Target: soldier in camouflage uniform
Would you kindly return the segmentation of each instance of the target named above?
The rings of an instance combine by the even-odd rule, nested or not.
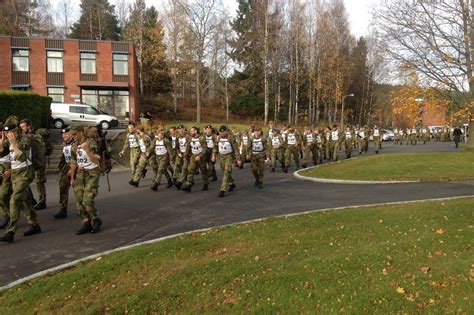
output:
[[[324,152],[323,152],[325,145],[325,138],[323,134],[319,129],[320,128],[316,128],[314,132],[315,139],[315,143],[317,154],[317,160],[319,164],[322,164],[323,162]]]
[[[122,151],[119,153],[120,157],[123,157],[126,150],[130,150],[130,160],[131,174],[131,178],[128,184],[132,184],[135,173],[139,160],[140,151],[137,132],[136,133],[136,128],[135,123],[129,121],[128,128],[128,132],[126,136],[124,145]]]
[[[248,154],[248,147],[250,139],[249,132],[245,130],[243,131],[242,132],[240,138],[237,142],[239,145],[240,154],[242,158],[242,163],[239,168],[243,168],[244,163],[248,162],[248,158],[247,160]]]
[[[191,192],[191,188],[194,184],[194,176],[197,169],[199,169],[202,177],[203,182],[203,186],[202,190],[207,192],[209,183],[208,178],[206,156],[206,151],[207,145],[205,137],[201,136],[197,127],[192,127],[190,130],[190,150],[191,152],[189,160],[186,182],[182,188],[183,191]]]
[[[273,134],[271,139],[268,143],[270,149],[271,163],[271,172],[275,172],[276,164],[277,159],[280,163],[283,170],[284,167],[283,148],[284,143],[283,138],[279,134],[279,130],[275,128],[272,129],[272,134]]]
[[[417,134],[417,130],[415,126],[413,126],[413,128],[411,130],[410,137],[410,141],[411,145],[416,145],[417,143],[417,139],[418,135]]]
[[[206,151],[206,160],[208,173],[210,181],[217,181],[217,176],[215,168],[215,164],[212,160],[212,153],[216,144],[216,142],[217,136],[215,135],[213,127],[211,125],[207,125],[205,129]]]
[[[0,238],[0,242],[6,242],[10,243],[14,241],[14,236],[16,232],[20,211],[23,211],[25,217],[30,227],[24,234],[24,236],[30,236],[36,234],[41,233],[41,229],[39,225],[35,211],[33,209],[33,203],[31,195],[30,185],[34,178],[34,171],[32,166],[30,140],[26,135],[20,135],[16,124],[6,124],[3,130],[5,134],[2,133],[0,140],[0,151],[3,151],[3,146],[9,145],[11,171],[10,175],[12,184],[12,193],[10,201],[10,220],[8,225],[5,230],[6,232],[4,236]]]
[[[317,164],[318,156],[316,141],[315,135],[314,134],[312,130],[308,125],[304,129],[303,137],[302,141],[303,151],[303,168],[306,168],[309,164],[310,160],[312,160],[314,166],[315,165]]]
[[[10,154],[9,149],[9,145],[7,139],[3,143],[0,153],[0,214],[3,214],[4,221],[0,225],[0,229],[5,229],[8,225],[10,220],[10,216],[9,201],[12,193],[11,172]],[[0,132],[3,133],[3,123],[0,123]]]
[[[425,127],[423,127],[421,133],[422,131],[422,140],[424,144],[425,144],[431,140],[431,134],[429,128]]]
[[[158,130],[148,150],[148,155],[150,160],[154,160],[157,167],[157,172],[155,177],[151,188],[153,191],[157,191],[161,181],[162,176],[165,175],[168,181],[167,189],[173,186],[173,185],[169,171],[169,164],[176,154],[176,150],[172,148],[171,142],[165,136],[165,130]]]
[[[340,148],[343,139],[342,138],[342,134],[337,125],[334,125],[330,134],[329,149],[331,157],[334,162],[338,160],[338,152]]]
[[[74,190],[76,203],[82,222],[82,226],[75,234],[80,235],[90,232],[97,233],[100,229],[102,222],[98,215],[94,200],[98,193],[99,185],[99,181],[101,173],[100,164],[100,150],[98,144],[92,139],[87,139],[84,134],[84,127],[80,125],[75,125],[70,127],[71,134],[74,138],[75,143],[72,148],[71,161],[71,185]]]
[[[354,133],[351,127],[349,126],[347,126],[343,136],[345,148],[346,157],[347,159],[351,158],[352,151],[354,138]]]
[[[292,157],[293,157],[297,170],[300,166],[300,163],[299,148],[301,145],[301,140],[300,136],[293,127],[289,127],[288,132],[286,136],[285,147],[285,165],[284,172],[287,173],[289,168],[291,164]]]
[[[325,159],[329,161],[333,158],[332,157],[330,150],[331,129],[331,128],[327,126],[324,129],[323,133],[324,139],[324,144],[323,148],[324,158]]]
[[[33,180],[35,181],[38,194],[38,202],[34,206],[34,210],[41,210],[46,209],[46,189],[45,185],[46,181],[46,149],[45,144],[41,135],[33,133],[31,122],[27,118],[20,121],[19,125],[22,131],[23,135],[29,137],[30,141],[36,141],[41,147],[41,151],[37,152],[41,156],[35,156],[35,159],[42,162],[36,164],[41,165],[42,166],[34,170],[35,179]]]
[[[61,134],[64,142],[63,147],[61,158],[59,164],[59,196],[60,210],[54,216],[54,218],[59,219],[63,219],[67,217],[67,213],[69,192],[71,179],[71,167],[70,167],[72,159],[72,147],[74,143],[74,140],[70,133],[69,127],[62,130]]]
[[[173,126],[169,128],[169,134],[167,137],[171,145],[172,151],[174,152],[170,153],[169,159],[170,158],[168,165],[168,173],[171,174],[171,179],[174,186],[176,184],[176,180],[174,177],[176,168],[177,146],[177,136],[178,136],[176,127],[174,126]]]
[[[175,187],[180,190],[183,183],[187,177],[187,172],[189,160],[190,150],[190,141],[189,136],[190,135],[186,134],[184,126],[180,125],[178,128],[177,147],[176,152],[177,156],[176,158],[175,173],[173,177],[176,181]]]
[[[377,125],[374,125],[372,132],[373,141],[374,141],[375,152],[377,155],[381,147],[382,133],[380,129],[379,129]]]
[[[215,162],[218,156],[221,169],[223,173],[222,183],[220,188],[219,197],[224,197],[227,190],[232,191],[236,188],[236,186],[232,177],[232,167],[235,159],[237,161],[237,165],[240,166],[241,162],[239,149],[234,137],[228,133],[227,127],[223,125],[219,129],[219,135],[216,140],[217,144],[214,149],[212,159]]]
[[[148,158],[147,153],[151,143],[151,139],[146,132],[144,126],[139,126],[137,129],[138,140],[140,152],[139,157],[139,161],[136,168],[135,173],[130,184],[135,187],[139,186],[140,179],[143,178],[148,164]]]
[[[255,187],[262,189],[263,185],[265,163],[268,159],[267,160],[268,152],[267,141],[262,137],[262,128],[255,128],[254,133],[254,137],[250,138],[248,146],[247,145],[248,158],[251,162],[251,169],[253,174],[255,178]]]
[[[367,153],[368,149],[368,138],[369,140],[368,130],[367,126],[363,126],[365,127],[360,128],[358,135],[358,142],[359,154],[363,154],[361,153],[363,152]]]

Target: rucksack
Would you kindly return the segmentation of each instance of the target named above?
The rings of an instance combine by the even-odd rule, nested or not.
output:
[[[102,134],[101,130],[96,127],[84,127],[84,133],[85,137],[94,140],[98,145],[99,149],[100,161],[99,166],[101,170],[102,174],[109,173],[112,169],[112,161],[109,148],[106,139],[106,133]]]
[[[40,135],[42,137],[45,147],[45,154],[46,156],[50,156],[52,154],[53,148],[50,139],[50,135],[49,130],[44,128],[41,128],[36,131],[36,134]]]
[[[26,136],[30,139],[30,144],[32,156],[32,165],[34,170],[41,170],[45,168],[46,164],[46,149],[44,144],[43,139],[40,135],[36,134],[30,134]]]

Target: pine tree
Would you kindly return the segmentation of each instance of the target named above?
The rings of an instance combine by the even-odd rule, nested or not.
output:
[[[70,38],[80,39],[103,40],[119,40],[121,31],[118,24],[118,20],[115,14],[115,6],[110,4],[108,0],[82,0],[80,5],[81,9],[81,17],[71,28]]]

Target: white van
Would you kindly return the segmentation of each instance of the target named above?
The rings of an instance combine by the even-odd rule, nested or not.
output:
[[[111,127],[117,127],[119,123],[118,119],[114,116],[109,115],[100,111],[91,105],[79,104],[51,103],[51,114],[53,122],[55,128],[60,129],[66,126],[76,123],[84,124],[92,126],[96,126],[101,125],[102,129],[108,129]]]

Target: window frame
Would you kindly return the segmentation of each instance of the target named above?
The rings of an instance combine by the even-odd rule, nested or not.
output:
[[[129,54],[124,52],[123,53],[117,52],[113,52],[112,55],[112,69],[113,75],[124,76],[128,76],[129,74]],[[116,73],[116,63],[125,64],[126,64],[126,67],[123,68],[126,70],[126,73]],[[117,59],[115,58],[119,56],[124,56],[127,58],[123,59]]]
[[[17,72],[29,72],[29,49],[27,48],[12,48],[12,71]],[[26,70],[15,70],[15,65],[18,64],[19,66],[20,62],[15,64],[15,60],[19,60],[18,61],[22,60],[26,60]],[[15,52],[18,52],[22,51],[26,52],[26,55],[20,55],[22,54],[16,55]]]
[[[95,52],[87,52],[83,51],[81,52],[80,53],[80,74],[87,75],[96,75],[97,73],[97,53]],[[95,72],[84,72],[83,61],[88,61],[92,62],[93,60],[93,71]],[[94,57],[93,58],[89,56],[85,56],[87,53],[87,55],[92,55],[93,53]]]
[[[53,103],[64,103],[65,92],[65,88],[63,87],[47,87],[47,95],[53,98]],[[54,96],[60,96],[58,95],[62,96],[62,100],[60,101],[56,101],[54,100]],[[62,94],[57,92],[58,91],[52,92],[49,90],[52,89],[62,89]]]
[[[64,73],[64,55],[63,51],[57,50],[46,50],[46,58],[47,72],[50,73]],[[61,67],[61,71],[51,71],[49,61],[51,60],[56,62],[58,61],[60,60]],[[60,53],[61,55],[60,57],[54,56],[49,56],[49,53]],[[57,65],[55,62],[55,66],[57,66]]]

